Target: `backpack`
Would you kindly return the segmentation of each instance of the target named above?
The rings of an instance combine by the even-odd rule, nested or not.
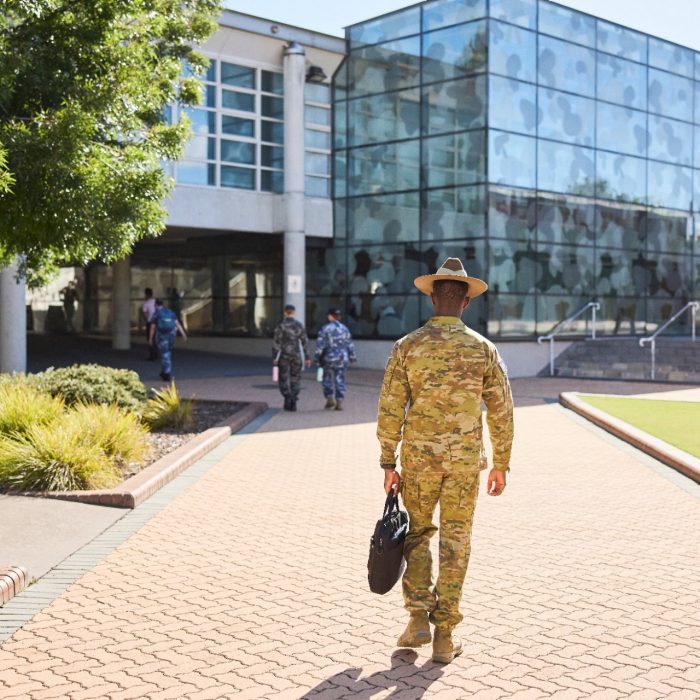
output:
[[[176,323],[177,319],[175,313],[171,310],[166,308],[162,308],[157,311],[156,326],[158,333],[164,334],[173,333],[176,329]]]

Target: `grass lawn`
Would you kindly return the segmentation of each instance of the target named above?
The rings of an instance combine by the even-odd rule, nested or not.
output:
[[[700,459],[700,402],[689,402],[679,401],[579,395],[582,399],[591,405],[648,433]]]

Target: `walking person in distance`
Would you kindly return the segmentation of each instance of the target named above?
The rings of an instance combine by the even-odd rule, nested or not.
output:
[[[349,329],[341,322],[342,312],[338,307],[333,307],[328,310],[327,323],[320,329],[317,339],[314,360],[323,370],[323,379],[322,384],[324,396],[326,398],[325,409],[343,410],[343,404],[346,392],[345,373],[348,363],[356,361],[355,349]]]
[[[486,492],[496,497],[505,490],[513,436],[513,404],[506,369],[495,346],[460,320],[470,301],[487,290],[486,282],[468,276],[459,258],[448,258],[434,275],[423,275],[415,280],[416,287],[431,298],[435,315],[422,327],[400,339],[394,347],[386,368],[378,406],[378,430],[385,491],[400,490],[410,521],[404,552],[407,566],[403,578],[403,600],[409,615],[409,623],[397,642],[399,647],[418,647],[433,641],[432,659],[447,664],[462,652],[461,641],[452,632],[462,619],[459,606],[470,553],[470,538],[481,470],[488,466],[482,438],[482,401],[487,408],[487,420],[493,451],[493,468],[488,475]],[[440,504],[438,580],[433,584],[430,539],[439,530],[433,523],[433,513]],[[396,469],[396,449],[401,440],[401,474]],[[436,631],[432,636],[430,622]]]
[[[300,387],[302,368],[304,364],[307,368],[311,366],[311,362],[308,352],[308,336],[302,323],[295,319],[295,307],[289,304],[284,307],[284,317],[274,330],[272,351],[273,359],[273,366],[278,366],[279,370],[278,384],[280,392],[284,398],[284,410],[296,411]]]
[[[161,370],[160,377],[165,381],[172,381],[172,351],[175,339],[178,331],[186,341],[187,336],[183,328],[172,310],[164,306],[162,299],[155,299],[156,309],[151,319],[149,340],[158,350],[161,360]]]

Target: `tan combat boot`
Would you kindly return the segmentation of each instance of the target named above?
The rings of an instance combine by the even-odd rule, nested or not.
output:
[[[402,647],[417,648],[429,643],[431,640],[431,634],[427,611],[410,612],[410,618],[407,627],[397,641],[397,646]]]
[[[328,397],[325,404],[324,408],[327,409],[333,409],[336,405],[335,401],[333,397]]]
[[[336,401],[335,410],[341,411],[342,409],[343,411],[343,400],[339,399]]]
[[[433,640],[433,647],[432,660],[437,663],[441,663],[448,664],[463,652],[461,640],[457,636],[453,637],[451,631],[436,629]]]

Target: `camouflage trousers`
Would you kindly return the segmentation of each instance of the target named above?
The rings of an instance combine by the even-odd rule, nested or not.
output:
[[[171,334],[164,335],[156,334],[156,345],[160,356],[162,373],[168,375],[172,374],[172,350],[174,343],[175,335]]]
[[[430,611],[430,621],[438,628],[452,630],[463,618],[459,610],[463,584],[469,562],[471,531],[479,484],[479,472],[455,473],[438,469],[411,470],[403,468],[401,490],[403,502],[410,518],[409,530],[405,542],[404,552],[407,566],[403,579],[403,591],[405,607],[409,611]],[[433,587],[430,539],[438,529],[433,523],[433,514],[439,502],[440,508],[439,539],[439,571],[437,581]]]
[[[343,400],[346,392],[345,375],[345,366],[338,367],[324,366],[322,387],[324,396],[329,399],[335,395],[335,399]]]
[[[300,389],[302,365],[301,358],[292,356],[284,356],[279,358],[279,376],[278,383],[280,392],[285,398],[293,401],[297,400]]]

